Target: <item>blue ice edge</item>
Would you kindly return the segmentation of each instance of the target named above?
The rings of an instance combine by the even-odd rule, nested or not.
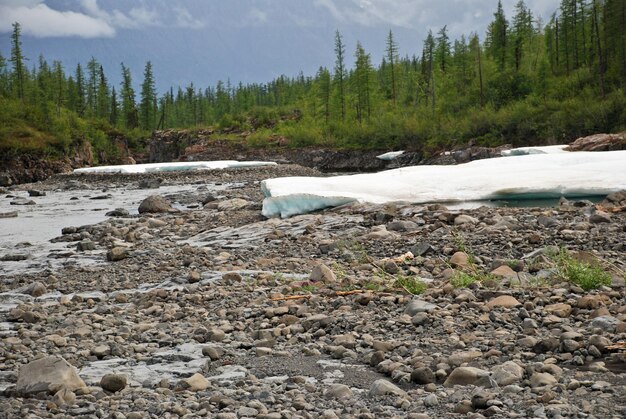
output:
[[[261,188],[266,198],[263,201],[262,215],[268,218],[274,218],[279,217],[284,218],[307,213],[331,207],[335,207],[362,200],[352,197],[326,197],[307,193],[291,194],[273,198],[262,182]],[[584,198],[605,196],[616,191],[612,188],[600,189],[578,189],[574,190],[566,188],[558,189],[535,191],[525,191],[514,189],[499,190],[487,196],[471,200],[448,200],[416,202],[411,203],[416,204],[439,203],[480,202],[503,200],[516,200],[521,201],[528,200],[557,199],[562,197],[569,198]]]

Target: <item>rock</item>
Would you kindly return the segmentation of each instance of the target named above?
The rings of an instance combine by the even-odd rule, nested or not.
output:
[[[416,257],[423,256],[429,253],[431,253],[435,251],[434,247],[430,244],[425,242],[421,242],[410,248],[410,250]]]
[[[183,382],[183,389],[190,391],[202,391],[208,388],[210,384],[208,380],[200,373],[197,373],[186,379]]]
[[[448,360],[448,364],[454,367],[458,367],[465,363],[468,363],[475,359],[482,357],[482,352],[475,350],[468,351],[456,352],[449,356]]]
[[[457,216],[454,220],[454,224],[457,225],[472,224],[476,224],[480,221],[479,220],[475,218],[468,215],[462,214]]]
[[[235,198],[231,199],[222,201],[217,204],[217,209],[220,211],[232,211],[239,210],[251,205],[251,202],[245,200],[240,198]]]
[[[605,331],[609,332],[613,332],[616,328],[620,321],[613,316],[607,315],[605,316],[596,317],[592,322],[591,325],[594,328],[599,328]]]
[[[559,347],[560,343],[558,339],[549,337],[541,340],[533,346],[533,351],[536,353],[540,353],[553,352]]]
[[[102,377],[100,382],[100,386],[105,390],[112,392],[117,392],[123,390],[127,385],[127,379],[126,375],[120,374],[107,374]]]
[[[412,382],[422,385],[436,382],[435,381],[435,376],[433,372],[430,368],[426,367],[420,367],[413,370],[410,377]]]
[[[486,303],[487,307],[491,309],[498,307],[510,308],[515,307],[521,305],[521,304],[515,297],[507,295],[503,295],[493,299]]]
[[[383,379],[379,379],[374,382],[370,388],[369,395],[373,397],[380,396],[389,395],[393,395],[402,397],[406,397],[406,392],[401,389],[395,385],[388,381]]]
[[[507,265],[502,265],[497,268],[491,271],[490,274],[500,278],[513,278],[517,277],[517,273],[510,267]]]
[[[32,205],[36,205],[36,203],[35,201],[20,197],[15,197],[10,203],[10,205],[28,206]]]
[[[577,307],[583,309],[597,309],[602,306],[604,306],[611,303],[611,300],[607,296],[602,294],[596,295],[587,295],[579,298],[576,304]]]
[[[593,224],[608,223],[609,223],[613,220],[611,220],[611,215],[608,213],[603,211],[597,210],[589,217],[589,222]]]
[[[535,372],[531,377],[529,383],[532,388],[547,387],[551,387],[557,383],[557,379],[553,375],[546,373]]]
[[[310,276],[310,280],[313,282],[318,282],[333,283],[337,282],[337,278],[333,272],[330,268],[323,264],[318,264],[312,269]]]
[[[415,231],[419,229],[419,225],[413,221],[403,220],[398,220],[390,222],[386,226],[387,230],[392,231],[407,232],[411,232]]]
[[[452,371],[452,372],[445,381],[443,385],[446,387],[452,387],[456,385],[477,385],[480,380],[484,378],[490,376],[488,371],[473,367],[458,367]]]
[[[424,398],[423,402],[426,407],[433,407],[439,405],[439,401],[437,396],[436,395],[431,393]]]
[[[202,348],[202,353],[204,356],[208,356],[212,361],[218,360],[222,357],[224,353],[223,349],[217,347],[211,346],[207,346]]]
[[[66,405],[70,406],[74,405],[76,400],[76,396],[74,392],[66,388],[62,388],[55,393],[52,400],[58,406],[62,406]]]
[[[130,212],[124,208],[117,208],[113,210],[106,213],[105,212],[105,216],[114,217],[128,217],[130,216]]]
[[[90,353],[100,359],[105,357],[106,356],[110,355],[111,351],[110,345],[102,344],[96,346],[91,349]]]
[[[37,197],[46,196],[46,193],[47,192],[38,190],[31,189],[27,191],[30,197]]]
[[[137,186],[141,189],[158,189],[163,181],[163,179],[159,178],[147,178],[141,180]]]
[[[28,363],[20,368],[16,386],[16,392],[21,395],[25,396],[42,392],[55,393],[64,388],[71,391],[87,387],[78,375],[75,368],[62,358],[57,356],[48,356]]]
[[[208,331],[207,335],[207,339],[212,342],[221,342],[225,337],[225,332],[222,330],[218,328],[213,328]]]
[[[464,252],[457,252],[452,255],[452,256],[450,260],[450,263],[452,267],[464,268],[469,266],[469,256]]]
[[[568,151],[614,151],[626,149],[626,132],[615,134],[595,134],[590,136],[578,138],[564,149]]]
[[[407,305],[404,311],[404,313],[411,317],[418,313],[425,313],[430,312],[437,308],[437,306],[431,303],[429,303],[419,298],[413,298]]]
[[[347,385],[341,384],[332,384],[326,393],[326,397],[330,399],[334,399],[338,400],[352,398],[353,394],[352,390]]]
[[[31,284],[24,290],[24,293],[32,296],[33,297],[39,297],[47,292],[47,289],[45,285],[40,282],[35,282]]]
[[[114,247],[107,252],[107,260],[110,261],[119,261],[128,258],[130,254],[129,253],[128,249],[124,247]]]
[[[549,305],[544,308],[544,309],[547,313],[555,315],[562,318],[566,318],[570,316],[572,308],[569,304],[562,303],[558,303],[556,304]]]
[[[143,200],[139,206],[138,211],[140,214],[147,213],[164,213],[171,212],[174,210],[169,201],[161,196],[157,195],[151,195]]]
[[[88,239],[86,239],[79,242],[78,242],[77,246],[77,250],[80,251],[90,251],[95,250],[96,246],[94,242]]]
[[[512,384],[516,383],[522,380],[524,372],[524,369],[513,361],[509,361],[497,366],[492,369],[492,378],[499,386],[503,387]]]

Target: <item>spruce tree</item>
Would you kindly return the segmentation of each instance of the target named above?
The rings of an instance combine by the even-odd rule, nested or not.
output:
[[[145,66],[144,73],[144,79],[141,88],[140,117],[141,125],[144,130],[152,130],[155,128],[156,120],[156,95],[155,82],[153,74],[152,65],[150,61],[148,61]]]
[[[122,70],[122,75],[121,106],[123,126],[128,129],[132,129],[137,128],[139,124],[136,105],[135,92],[132,86],[132,78],[130,70],[123,63],[121,64]]]
[[[25,97],[25,87],[27,75],[27,70],[24,63],[25,59],[22,51],[21,34],[21,25],[16,22],[12,24],[13,30],[11,37],[11,43],[12,47],[10,60],[13,65],[12,83],[13,85],[13,96],[23,101]]]

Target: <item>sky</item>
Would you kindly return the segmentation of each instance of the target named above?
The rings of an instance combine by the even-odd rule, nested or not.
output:
[[[0,53],[7,58],[10,54],[10,35],[13,21],[21,23],[23,48],[32,65],[41,53],[48,61],[61,60],[68,71],[73,71],[78,62],[86,63],[92,56],[102,63],[109,78],[116,84],[120,81],[120,62],[130,67],[136,85],[140,82],[146,61],[152,61],[158,90],[162,92],[172,86],[186,86],[193,82],[196,87],[205,87],[228,79],[233,83],[266,82],[280,75],[295,76],[301,71],[306,75],[314,75],[320,66],[334,67],[334,34],[337,29],[343,36],[347,52],[347,61],[351,64],[356,42],[360,41],[375,63],[379,63],[383,55],[387,33],[393,31],[401,56],[420,55],[423,41],[430,29],[435,33],[446,24],[452,39],[475,32],[482,38],[497,6],[497,0],[0,0]],[[525,0],[533,12],[545,22],[558,6],[560,0]],[[512,18],[516,0],[502,0],[507,17]]]

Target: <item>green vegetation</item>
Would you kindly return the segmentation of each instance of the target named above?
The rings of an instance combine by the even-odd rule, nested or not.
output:
[[[410,46],[416,55],[398,56],[399,47],[392,32],[387,33],[385,58],[376,66],[362,44],[356,44],[353,58],[339,31],[335,35],[335,63],[332,70],[321,66],[314,76],[280,77],[266,83],[236,84],[220,82],[204,89],[193,85],[171,89],[160,95],[156,92],[152,64],[147,62],[140,87],[136,91],[130,69],[121,64],[122,82],[118,89],[111,85],[95,57],[69,74],[58,60],[49,65],[42,56],[31,71],[25,64],[19,23],[14,25],[9,60],[0,55],[0,155],[8,156],[24,152],[63,154],[87,140],[99,147],[102,155],[115,150],[113,139],[120,136],[145,137],[154,129],[214,126],[227,132],[249,132],[248,145],[260,147],[287,145],[294,147],[325,146],[344,148],[404,148],[427,152],[468,144],[491,146],[507,143],[518,145],[564,142],[585,134],[626,130],[626,3],[622,0],[562,0],[559,8],[545,25],[519,0],[513,18],[508,20],[499,2],[484,40],[474,33],[451,40],[446,26],[428,35],[421,46]]]
[[[396,280],[394,285],[405,290],[408,294],[417,295],[422,294],[428,287],[428,285],[418,278],[412,277],[403,276],[399,275]]]
[[[561,249],[558,254],[551,255],[556,264],[557,274],[558,278],[562,279],[577,285],[586,290],[596,289],[602,286],[610,286],[612,282],[612,275],[604,269],[599,263],[588,263],[575,259],[566,249]]]
[[[466,288],[473,284],[481,281],[481,277],[474,273],[469,273],[465,272],[457,271],[452,277],[450,281],[453,286],[457,288]]]

